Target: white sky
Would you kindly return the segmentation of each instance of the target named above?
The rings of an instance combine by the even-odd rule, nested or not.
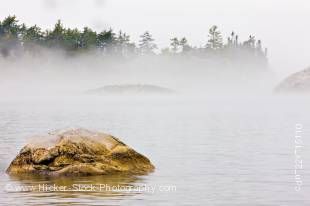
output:
[[[192,44],[197,46],[204,45],[207,39],[208,28],[215,24],[219,26],[225,37],[233,30],[243,39],[247,38],[249,34],[254,34],[258,39],[262,39],[265,46],[269,48],[269,54],[271,65],[276,72],[285,73],[300,70],[310,65],[310,27],[309,23],[310,17],[310,0],[87,0],[29,0],[25,1],[15,0],[3,0],[0,5],[0,18],[14,14],[23,22],[29,25],[36,24],[44,28],[51,28],[58,19],[62,19],[65,26],[78,27],[89,26],[97,30],[111,27],[117,30],[121,29],[131,35],[133,41],[137,41],[140,34],[147,30],[152,33],[160,47],[168,45],[169,39],[175,36],[181,37],[186,36]]]

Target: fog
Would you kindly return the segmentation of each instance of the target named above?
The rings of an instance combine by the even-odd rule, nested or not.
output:
[[[252,33],[262,40],[269,49],[270,65],[275,72],[283,78],[288,74],[302,69],[309,66],[309,54],[308,50],[310,30],[305,24],[309,17],[310,3],[306,0],[288,1],[272,0],[250,1],[240,0],[232,1],[226,0],[210,1],[200,0],[188,1],[184,0],[180,1],[172,0],[168,1],[160,0],[151,0],[147,1],[137,0],[126,1],[118,0],[94,0],[90,1],[76,0],[61,1],[59,0],[37,0],[21,1],[14,0],[1,2],[0,17],[2,19],[6,16],[14,14],[22,21],[28,24],[37,24],[44,28],[51,28],[57,19],[62,19],[66,26],[81,28],[86,25],[99,30],[105,29],[111,27],[117,30],[121,29],[129,33],[134,41],[137,41],[140,34],[147,30],[151,31],[158,44],[163,47],[168,44],[170,38],[174,36],[186,36],[192,45],[201,46],[206,42],[208,28],[215,24],[219,26],[223,34],[228,34],[232,31],[236,31],[241,38],[245,38]]]
[[[4,187],[0,188],[0,201],[5,205],[21,203],[25,205],[54,205],[59,204],[84,205],[141,205],[142,200],[148,205],[267,205],[309,205],[309,172],[299,164],[309,165],[310,151],[304,138],[309,135],[310,116],[309,112],[310,68],[286,81],[282,81],[287,77],[310,66],[309,56],[310,30],[308,25],[310,6],[309,0],[282,1],[278,0],[115,0],[5,0],[0,3],[0,154],[0,179]],[[29,142],[40,142],[45,136],[38,135],[59,129],[84,128],[111,134],[149,158],[156,168],[152,174],[131,177],[131,172],[123,176],[121,172],[109,176],[110,169],[96,160],[110,160],[103,155],[107,153],[104,149],[101,157],[92,155],[101,153],[95,143],[93,149],[82,146],[77,153],[69,147],[58,145],[53,149],[19,150]],[[80,191],[73,189],[75,184],[89,186],[100,184],[127,186],[173,186],[178,190],[152,193],[141,191]],[[24,186],[31,188],[36,185],[65,186],[68,190],[22,190]],[[5,174],[6,169],[20,150],[18,157],[26,158],[13,162],[19,177]],[[132,157],[119,148],[109,154],[125,160]],[[97,165],[106,170],[107,175],[81,177],[81,173],[90,175],[97,171]],[[53,173],[62,174],[62,170],[73,170],[73,177],[46,176]],[[77,161],[82,169],[73,169]],[[18,24],[13,17],[5,18],[10,15],[16,15]],[[116,171],[118,165],[111,162]]]
[[[276,82],[276,78],[273,72],[268,68],[258,66],[250,62],[243,62],[244,65],[234,64],[228,65],[224,64],[218,60],[206,59],[194,57],[153,55],[147,56],[138,56],[128,59],[124,59],[114,56],[104,56],[96,51],[89,51],[77,56],[69,56],[62,50],[40,48],[40,54],[37,56],[26,54],[17,58],[15,57],[1,58],[1,62],[0,91],[2,95],[13,97],[50,96],[76,96],[85,95],[87,91],[110,85],[153,85],[168,88],[176,92],[171,96],[180,95],[190,96],[195,95],[201,95],[205,96],[212,95],[228,95],[245,94],[249,95],[266,94],[272,93],[273,88]]]
[[[40,55],[35,57],[26,55],[18,59],[10,58],[1,60],[0,90],[2,94],[13,95],[49,95],[53,94],[74,95],[82,94],[86,91],[107,85],[130,84],[150,84],[170,88],[180,93],[224,93],[228,94],[239,93],[255,94],[260,93],[271,94],[274,86],[291,73],[301,70],[309,66],[309,54],[306,47],[310,44],[310,31],[303,23],[309,16],[310,3],[304,0],[285,2],[277,0],[267,0],[252,2],[240,0],[234,1],[223,0],[217,1],[205,1],[201,0],[187,1],[170,1],[156,0],[146,1],[136,0],[128,1],[114,0],[72,1],[48,0],[42,1],[38,0],[23,2],[14,0],[3,2],[0,8],[1,19],[9,15],[16,15],[20,21],[30,25],[36,24],[45,29],[52,29],[57,19],[61,19],[66,27],[76,27],[80,29],[86,26],[93,28],[98,32],[112,27],[115,31],[122,30],[129,34],[133,42],[137,43],[141,34],[147,30],[151,31],[160,49],[169,45],[169,39],[175,36],[180,37],[187,37],[191,45],[201,47],[206,43],[208,30],[212,25],[218,25],[224,37],[229,35],[233,31],[237,32],[243,40],[253,34],[258,39],[262,39],[264,46],[268,47],[268,69],[261,72],[246,73],[235,65],[231,65],[231,71],[216,62],[206,64],[203,60],[195,58],[188,60],[184,58],[172,59],[160,57],[140,57],[125,61],[112,57],[104,58],[94,51],[75,57],[68,57],[60,50],[42,50]],[[254,64],[247,64],[248,71],[252,71],[251,67],[258,67]]]

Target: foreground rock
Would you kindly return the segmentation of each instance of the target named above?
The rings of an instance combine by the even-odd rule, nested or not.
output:
[[[83,176],[88,175],[101,175],[122,173],[131,174],[144,174],[153,171],[154,167],[148,158],[138,153],[134,150],[123,143],[115,137],[103,133],[93,132],[83,129],[73,129],[71,130],[51,132],[46,136],[39,137],[25,146],[12,162],[7,170],[8,174],[16,175],[21,174],[36,174],[52,176],[62,176],[79,175]]]
[[[119,95],[152,95],[173,94],[174,92],[173,90],[166,88],[153,85],[132,85],[128,84],[130,85],[109,85],[99,88],[87,91],[86,93],[89,94],[100,94]]]
[[[295,73],[291,75],[283,81],[276,87],[275,92],[280,93],[306,93],[310,94],[310,68],[309,68],[299,72]]]

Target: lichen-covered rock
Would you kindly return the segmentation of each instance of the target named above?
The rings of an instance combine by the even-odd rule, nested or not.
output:
[[[118,139],[110,135],[97,132],[93,132],[83,129],[70,129],[72,130],[58,131],[50,133],[46,136],[41,136],[36,138],[24,147],[12,162],[7,170],[8,174],[16,175],[21,174],[37,174],[54,176],[63,175],[100,175],[121,173],[136,174],[144,174],[153,171],[154,167],[148,158],[138,153],[134,150],[126,145]]]
[[[310,68],[304,70],[293,74],[288,77],[283,81],[276,87],[275,92],[280,93],[305,93],[310,94]]]

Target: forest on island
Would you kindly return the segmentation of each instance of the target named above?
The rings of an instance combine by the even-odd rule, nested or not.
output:
[[[129,35],[122,31],[116,32],[112,29],[97,32],[86,26],[81,30],[74,28],[65,28],[59,19],[53,29],[44,30],[36,25],[32,26],[28,26],[23,23],[21,25],[15,16],[9,16],[0,22],[0,56],[5,57],[19,57],[25,54],[38,55],[41,48],[60,49],[71,55],[75,55],[83,53],[87,51],[95,51],[104,57],[113,56],[130,59],[136,56],[150,56],[154,55],[159,56],[179,56],[196,57],[204,59],[214,59],[235,62],[252,62],[262,66],[266,66],[268,62],[267,55],[267,49],[262,47],[262,41],[256,39],[254,35],[250,35],[247,40],[242,41],[236,33],[232,32],[224,42],[222,34],[217,26],[212,26],[206,35],[206,41],[204,46],[200,47],[191,45],[186,37],[179,38],[175,37],[170,39],[170,45],[165,48],[159,49],[151,33],[147,31],[141,35],[138,44],[131,41]]]

